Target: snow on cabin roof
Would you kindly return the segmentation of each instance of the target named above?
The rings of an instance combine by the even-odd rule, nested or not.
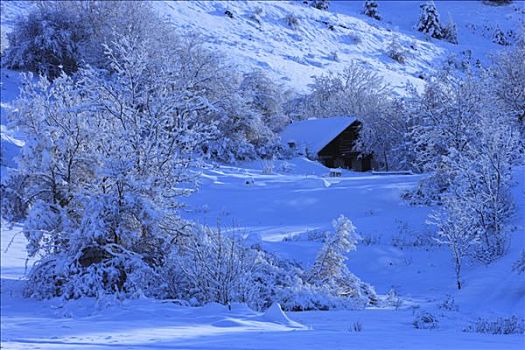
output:
[[[281,140],[283,144],[287,145],[291,143],[295,143],[297,147],[308,148],[309,152],[316,153],[320,151],[349,126],[357,120],[355,117],[330,117],[332,118],[310,119],[291,123],[281,134]]]

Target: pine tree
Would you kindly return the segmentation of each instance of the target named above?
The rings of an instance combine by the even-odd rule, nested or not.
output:
[[[346,253],[356,249],[357,242],[360,238],[356,233],[355,228],[350,220],[344,216],[340,216],[337,220],[334,220],[333,225],[335,233],[328,237],[320,252],[310,273],[310,280],[322,283],[325,283],[333,279],[343,275],[347,272],[347,268],[344,262],[347,260]]]
[[[417,26],[417,30],[421,32],[429,34],[433,38],[439,39],[443,38],[443,30],[440,23],[439,19],[439,15],[435,6],[434,1],[430,0],[420,5],[421,11],[419,20]]]
[[[371,286],[363,282],[351,272],[346,265],[346,254],[357,249],[357,243],[361,238],[357,233],[355,227],[349,219],[342,215],[332,222],[335,232],[327,237],[324,244],[319,253],[312,268],[309,272],[307,278],[307,282],[317,287],[326,289],[333,295],[352,298],[361,303],[368,304],[373,304],[376,300],[375,292]]]
[[[310,4],[310,6],[320,10],[328,10],[329,8],[329,0],[312,0]]]
[[[378,10],[378,5],[376,1],[372,0],[367,0],[366,2],[365,0],[363,12],[366,16],[368,16],[377,20],[381,20],[381,17]]]

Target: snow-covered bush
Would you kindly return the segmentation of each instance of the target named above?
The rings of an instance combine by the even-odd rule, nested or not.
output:
[[[358,321],[357,321],[353,323],[350,330],[354,332],[361,332],[363,329],[362,323]]]
[[[404,64],[406,60],[406,52],[401,45],[397,37],[393,37],[387,48],[387,55],[391,58],[399,63]]]
[[[448,311],[457,311],[459,310],[459,306],[456,303],[454,298],[450,295],[446,295],[445,299],[438,305],[439,309],[445,310]]]
[[[490,5],[495,5],[495,6],[511,4],[512,0],[483,0],[483,3]]]
[[[25,176],[21,176],[14,172],[8,172],[0,185],[0,197],[2,198],[1,205],[1,217],[10,222],[20,222],[26,217],[28,209],[28,204],[24,193],[28,185],[28,178]]]
[[[522,136],[525,135],[525,71],[520,64],[515,63],[525,61],[525,39],[517,43],[514,47],[503,52],[493,57],[493,63],[490,68],[490,72],[493,77],[491,88],[496,97],[502,104],[503,109],[507,112],[510,118],[510,123],[517,125],[520,131]]]
[[[263,160],[262,163],[262,174],[267,175],[272,175],[274,172],[274,161],[271,159],[267,160]]]
[[[224,14],[230,18],[233,19],[234,17],[234,16],[233,12],[229,9],[228,9],[226,10],[225,10]]]
[[[81,46],[89,38],[89,29],[77,14],[70,11],[63,11],[56,9],[41,8],[24,17],[19,17],[14,25],[13,31],[7,34],[9,44],[3,57],[3,64],[9,68],[22,70],[44,75],[51,79],[58,77],[63,72],[70,74],[77,70],[82,60]]]
[[[501,28],[497,27],[494,30],[492,40],[493,43],[504,46],[509,46],[512,44],[511,43],[508,39],[505,33]]]
[[[438,12],[436,8],[433,0],[430,0],[425,2],[420,5],[421,11],[418,23],[417,22],[416,29],[419,31],[427,34],[431,37],[438,39],[443,39],[443,29],[440,23],[439,16]]]
[[[384,303],[388,306],[394,307],[397,311],[402,305],[403,301],[395,288],[391,288],[388,292],[386,297],[384,301]]]
[[[366,246],[370,246],[377,245],[381,243],[381,236],[377,234],[360,234],[361,238],[362,236],[361,243],[362,244]]]
[[[367,16],[377,20],[381,20],[381,17],[378,10],[378,5],[376,1],[372,0],[366,0],[364,4],[363,13]]]
[[[299,26],[299,20],[296,16],[292,14],[288,14],[285,18],[285,20],[288,26],[295,30],[297,30]]]
[[[487,333],[490,334],[525,334],[525,323],[523,319],[521,319],[515,315],[508,317],[501,317],[492,320],[483,318],[479,318],[475,323],[467,326],[464,330],[466,332]]]
[[[108,63],[103,44],[111,45],[121,36],[133,36],[138,39],[143,40],[156,33],[161,37],[163,25],[147,2],[132,2],[104,1],[90,2],[73,0],[71,1],[40,1],[27,17],[20,17],[15,24],[12,32],[8,34],[9,45],[3,58],[3,64],[12,68],[43,74],[52,79],[58,77],[62,71],[68,74],[74,73],[81,66],[86,64],[107,69]]]
[[[195,300],[199,304],[210,302],[216,302],[226,305],[236,301],[244,301],[244,288],[248,286],[246,279],[253,268],[255,261],[253,252],[245,247],[241,239],[232,234],[225,233],[219,225],[215,230],[209,227],[196,226],[191,234],[178,249],[170,255],[165,274],[169,278],[168,283],[170,290],[170,297],[178,299]]]
[[[417,329],[432,329],[437,328],[439,323],[437,317],[429,312],[422,311],[416,313],[412,322],[412,325]]]

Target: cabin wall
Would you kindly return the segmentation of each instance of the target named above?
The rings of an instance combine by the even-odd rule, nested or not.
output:
[[[372,157],[369,155],[361,155],[361,153],[354,151],[354,146],[359,134],[359,130],[361,125],[359,122],[355,122],[342,132],[321,150],[318,154],[318,160],[328,167],[333,168],[345,168],[357,171],[367,171],[372,169]]]

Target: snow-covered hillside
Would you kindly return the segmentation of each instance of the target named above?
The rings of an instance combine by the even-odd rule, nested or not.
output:
[[[260,69],[292,90],[306,92],[313,76],[340,71],[349,63],[354,61],[379,73],[400,92],[403,84],[408,81],[420,87],[425,83],[421,78],[426,76],[442,63],[452,57],[459,62],[466,60],[473,62],[477,60],[486,61],[490,54],[500,51],[504,47],[492,41],[497,28],[506,33],[510,30],[520,32],[524,22],[525,9],[520,1],[504,6],[491,6],[479,1],[435,1],[443,23],[453,20],[457,24],[459,45],[455,45],[442,40],[430,39],[415,30],[420,10],[420,1],[378,1],[381,20],[377,21],[362,14],[363,1],[332,1],[328,11],[319,10],[305,5],[300,1],[159,1],[154,3],[158,11],[180,31],[186,33],[190,31],[203,38],[208,46],[223,53],[236,66],[246,71]],[[17,16],[26,14],[32,5],[27,1],[11,1],[2,3],[2,35],[10,31],[14,20]],[[406,51],[407,57],[405,64],[399,63],[387,56],[387,50],[394,37]]]
[[[355,61],[377,72],[395,87],[399,87],[408,80],[419,87],[424,83],[419,76],[425,76],[451,55],[456,55],[457,59],[486,60],[489,53],[501,50],[502,46],[492,43],[492,35],[496,27],[506,30],[519,28],[525,11],[522,2],[505,6],[488,6],[479,1],[438,1],[436,6],[441,15],[441,19],[445,24],[449,15],[457,23],[459,46],[438,40],[428,40],[413,28],[418,21],[420,1],[378,1],[382,20],[377,21],[362,14],[363,1],[332,1],[329,11],[323,11],[303,5],[301,1],[235,1],[229,2],[189,1],[184,2],[156,2],[158,9],[178,27],[196,32],[203,37],[209,46],[224,53],[238,65],[246,70],[261,69],[294,90],[305,91],[313,76],[341,70],[350,62]],[[394,36],[406,51],[408,57],[405,64],[400,64],[387,56],[386,51]],[[289,24],[291,18],[297,19],[297,24]],[[226,11],[231,12],[233,19],[226,15]]]

